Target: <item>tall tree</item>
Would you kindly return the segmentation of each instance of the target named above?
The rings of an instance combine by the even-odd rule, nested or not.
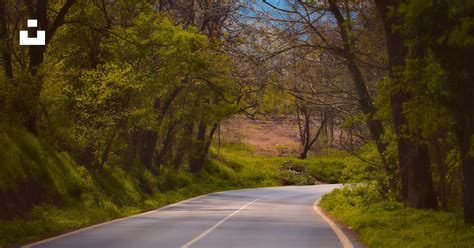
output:
[[[9,38],[7,17],[7,0],[0,0],[0,38],[2,54],[2,60],[4,68],[4,70],[6,78],[11,79],[13,78],[13,68],[12,64],[11,51],[9,47]]]
[[[334,0],[329,0],[329,9],[334,16],[338,25],[339,33],[343,43],[343,57],[345,58],[346,64],[356,90],[360,107],[363,114],[367,115],[366,123],[373,139],[376,144],[386,171],[389,175],[393,174],[393,169],[386,159],[384,155],[388,145],[384,143],[382,139],[385,132],[384,128],[380,120],[375,119],[375,115],[377,111],[374,105],[371,97],[364,77],[356,61],[356,53],[355,55],[356,47],[352,37],[354,36],[352,26],[351,15],[349,14],[345,18],[339,7],[339,3]],[[346,3],[345,13],[350,13],[352,11]]]
[[[417,1],[411,0],[403,3],[399,12],[403,19],[402,28],[411,50],[408,58],[415,61],[416,66],[407,69],[415,72],[418,77],[418,83],[430,89],[429,98],[436,106],[447,109],[448,118],[454,122],[446,128],[455,134],[462,167],[462,178],[464,202],[464,218],[466,223],[474,223],[474,118],[474,64],[471,60],[474,56],[474,36],[472,24],[474,20],[474,6],[472,1],[450,1],[446,0],[434,1]],[[427,70],[429,75],[425,76]]]
[[[391,104],[393,123],[395,131],[397,135],[399,161],[403,195],[408,207],[415,208],[436,208],[436,200],[430,166],[430,160],[427,145],[423,143],[418,143],[404,133],[403,130],[407,123],[404,113],[403,105],[412,97],[408,92],[402,89],[396,88],[391,94]],[[384,26],[388,58],[389,76],[394,83],[401,79],[397,72],[405,65],[405,59],[407,55],[407,50],[403,43],[402,35],[395,30],[394,27],[401,24],[401,17],[395,12],[389,10],[397,10],[402,2],[398,0],[374,0]]]

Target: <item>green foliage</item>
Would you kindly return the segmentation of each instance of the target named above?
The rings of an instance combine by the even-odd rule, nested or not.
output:
[[[315,179],[311,176],[309,174],[303,173],[300,174],[289,171],[282,171],[280,175],[280,180],[282,185],[295,185],[299,186],[306,185],[314,185],[315,183]]]
[[[442,212],[431,210],[419,210],[406,208],[400,203],[393,201],[387,201],[383,200],[378,191],[378,187],[369,183],[368,185],[349,185],[342,189],[337,189],[323,197],[321,205],[325,210],[335,217],[341,220],[352,229],[357,232],[362,242],[369,247],[470,247],[474,242],[474,226],[463,223],[462,215],[459,211],[453,212]]]
[[[11,127],[2,121],[0,124],[0,159],[3,163],[0,163],[0,189],[15,192],[19,184],[30,182],[36,183],[46,191],[41,193],[47,198],[51,200],[61,200],[68,201],[70,196],[77,196],[89,186],[87,180],[84,181],[82,168],[75,168],[72,161],[67,155],[56,152],[47,145],[25,130],[20,128]]]
[[[209,126],[238,111],[239,87],[230,76],[232,72],[231,60],[217,49],[221,45],[216,41],[212,41],[194,27],[184,28],[173,23],[167,14],[157,12],[153,5],[145,1],[136,0],[133,5],[123,2],[114,3],[109,7],[114,9],[114,14],[106,18],[117,18],[124,25],[111,25],[105,34],[95,29],[91,30],[82,26],[75,28],[67,25],[56,34],[54,39],[48,47],[50,51],[42,68],[43,86],[41,92],[41,103],[47,116],[40,121],[42,135],[52,142],[58,144],[59,149],[68,151],[78,163],[101,170],[105,166],[121,166],[131,162],[126,160],[127,149],[134,145],[131,141],[138,130],[156,132],[157,138],[156,149],[151,153],[157,153],[169,127],[174,124],[174,129],[171,133],[171,143],[176,144],[183,139],[193,145],[181,147],[186,155],[202,149],[207,140],[200,142],[184,134],[183,127],[190,123],[194,125],[201,122]],[[91,26],[101,26],[103,21],[102,7],[91,3],[81,3],[70,13],[80,19],[87,20]],[[172,162],[173,151],[167,151],[163,163],[168,164]],[[142,6],[140,11],[125,12],[131,6]],[[179,149],[175,146],[167,149],[172,150]]]
[[[322,182],[329,183],[341,183],[346,180],[343,176],[343,173],[347,165],[344,160],[330,159],[320,158],[322,159],[317,160],[313,162],[308,165],[309,169],[309,174],[313,177]],[[345,178],[350,178],[349,176]]]
[[[438,134],[439,130],[449,128],[453,123],[452,115],[447,107],[440,103],[441,95],[449,94],[443,89],[442,82],[444,75],[444,71],[431,55],[423,61],[417,59],[407,60],[406,68],[402,74],[402,82],[405,82],[400,86],[406,90],[413,93],[414,97],[404,105],[404,113],[408,122],[406,130],[413,130],[413,132],[421,131],[424,139],[428,139],[434,135]]]
[[[116,206],[120,207],[127,206],[135,206],[139,204],[143,199],[143,193],[139,187],[137,177],[131,174],[127,175],[121,168],[117,167],[113,168],[105,167],[100,173],[94,176],[94,182],[108,199],[113,202]]]
[[[311,156],[304,160],[288,157],[273,157],[258,155],[254,155],[252,147],[240,144],[225,144],[220,151],[224,158],[233,158],[226,161],[226,163],[232,165],[234,161],[241,164],[246,164],[256,169],[251,173],[255,173],[256,180],[263,169],[265,175],[270,172],[284,184],[291,185],[308,185],[313,184],[317,181],[327,183],[340,183],[353,178],[349,175],[344,176],[344,170],[346,170],[346,165],[345,160],[350,157],[343,152],[328,151],[328,155],[320,157]],[[275,173],[274,168],[278,168],[281,174]],[[272,171],[268,169],[273,168]]]
[[[211,150],[218,164],[223,163],[228,165],[237,171],[236,179],[239,180],[242,185],[246,185],[248,187],[257,187],[257,185],[274,186],[278,184],[278,177],[277,164],[270,159],[262,156],[257,156],[252,154],[253,148],[243,145],[238,145],[228,144],[221,148],[217,155],[215,148]]]
[[[390,119],[391,96],[396,92],[406,93],[409,97],[404,100],[403,113],[406,124],[402,126],[399,135],[416,143],[425,145],[429,148],[431,167],[437,195],[445,195],[450,208],[456,209],[462,205],[460,199],[462,179],[460,181],[462,154],[468,154],[464,147],[472,149],[467,141],[472,135],[472,126],[473,116],[471,112],[474,88],[472,87],[473,69],[471,60],[473,35],[465,30],[472,29],[474,5],[468,1],[447,0],[437,1],[424,0],[420,1],[405,1],[396,9],[392,9],[392,15],[399,15],[401,21],[396,28],[398,33],[402,37],[407,49],[404,60],[404,65],[398,68],[394,68],[391,77],[384,80],[378,84],[377,104],[380,110],[379,116],[388,124]],[[396,139],[385,137],[390,147],[395,147]],[[395,155],[393,160],[389,160],[396,163],[397,159]],[[468,179],[463,182],[473,181]]]
[[[143,0],[115,1],[102,5],[97,2],[79,1],[67,12],[67,17],[82,22],[62,25],[48,44],[47,50],[36,74],[22,66],[28,61],[15,43],[9,49],[15,59],[21,57],[21,61],[14,61],[14,78],[6,80],[5,75],[0,76],[0,103],[2,107],[2,118],[10,120],[0,122],[0,157],[3,161],[0,172],[0,189],[15,202],[4,202],[1,209],[14,206],[17,212],[8,218],[30,216],[30,218],[1,222],[0,245],[21,241],[148,209],[193,196],[214,191],[241,187],[275,185],[277,181],[273,169],[263,170],[253,165],[248,166],[238,161],[201,159],[207,164],[196,174],[189,173],[187,166],[192,158],[208,152],[208,145],[212,138],[210,129],[223,119],[239,111],[246,85],[237,84],[232,61],[221,49],[222,45],[217,39],[211,39],[195,27],[184,28],[164,12],[157,11],[154,4]],[[34,135],[19,127],[27,117],[34,117],[38,133]],[[153,138],[150,151],[151,163],[144,164],[144,150],[149,137]],[[23,185],[29,185],[25,191],[39,195],[34,201],[23,194]],[[197,125],[205,127],[204,138],[197,135]],[[54,11],[61,3],[50,3],[49,8]],[[9,15],[16,16],[15,10],[9,8]],[[182,158],[178,163],[174,160],[181,152]],[[83,211],[83,217],[78,213],[81,208],[88,209]],[[19,4],[18,10],[26,6]],[[162,154],[162,161],[156,160]],[[18,229],[23,224],[24,230]]]
[[[343,177],[345,182],[355,183],[368,182],[378,182],[380,186],[383,186],[387,197],[396,197],[399,188],[389,188],[397,185],[389,185],[395,181],[394,178],[398,175],[394,175],[387,173],[386,169],[383,165],[380,155],[374,142],[367,142],[356,151],[357,156],[349,156],[343,160],[345,165],[346,165],[343,171]],[[396,161],[398,158],[396,141],[390,140],[388,143],[389,145],[384,155],[388,161]],[[384,137],[387,138],[388,134]]]
[[[294,103],[295,105],[295,98],[288,91],[272,86],[266,88],[261,100],[260,99],[260,104],[259,108],[260,112],[274,116],[283,115],[295,115]]]
[[[340,183],[344,181],[343,172],[346,168],[343,158],[340,159],[328,157],[323,157],[319,158],[311,157],[305,160],[301,160],[291,159],[284,162],[281,168],[280,179],[283,185],[313,185],[316,183]]]
[[[399,11],[404,16],[404,28],[408,28],[408,31],[422,31],[418,34],[420,39],[419,41],[411,40],[413,42],[420,42],[426,45],[435,43],[440,44],[446,44],[455,47],[468,47],[474,45],[474,37],[471,30],[474,25],[474,18],[471,16],[474,9],[474,4],[469,1],[456,0],[442,1],[435,3],[429,0],[422,1],[407,1],[400,6]],[[430,37],[424,36],[429,33],[434,34],[437,37]],[[423,21],[418,20],[421,16],[425,17]]]

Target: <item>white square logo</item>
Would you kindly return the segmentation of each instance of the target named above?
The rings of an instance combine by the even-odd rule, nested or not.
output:
[[[28,34],[28,30],[20,30],[20,45],[23,46],[33,46],[40,45],[44,46],[46,43],[46,31],[44,30],[37,30],[37,34],[36,37],[29,37]],[[35,19],[28,19],[27,24],[28,28],[37,28],[38,26],[38,21]]]

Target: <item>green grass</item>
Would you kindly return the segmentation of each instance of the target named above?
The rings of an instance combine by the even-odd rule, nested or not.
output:
[[[373,187],[369,185],[367,186],[353,186],[349,188],[338,189],[324,196],[321,202],[321,206],[332,215],[346,224],[359,234],[362,242],[369,247],[463,247],[470,248],[474,246],[474,225],[467,225],[463,223],[463,217],[461,211],[445,212],[430,210],[422,210],[410,209],[397,202],[383,201]]]
[[[344,173],[345,168],[346,168],[344,160],[348,155],[341,151],[331,150],[324,151],[326,155],[321,157],[317,156],[310,156],[306,159],[302,160],[292,157],[270,156],[257,155],[253,154],[253,148],[245,145],[237,144],[225,144],[220,150],[221,157],[228,163],[245,164],[250,173],[258,175],[261,174],[272,175],[272,178],[278,180],[281,185],[283,180],[287,179],[285,174],[278,173],[275,169],[281,169],[285,167],[285,165],[289,164],[293,167],[305,167],[307,172],[302,177],[310,176],[318,181],[328,183],[341,183],[346,179]],[[303,185],[298,183],[300,181],[306,182],[305,178],[297,178],[293,175],[294,179],[293,180],[295,185]],[[216,154],[216,148],[212,151]]]

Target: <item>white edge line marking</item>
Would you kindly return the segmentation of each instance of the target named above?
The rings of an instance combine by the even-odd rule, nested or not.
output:
[[[27,248],[31,248],[37,245],[38,245],[56,240],[62,238],[75,234],[92,229],[105,225],[124,220],[157,212],[171,207],[181,204],[207,196],[213,194],[218,193],[220,192],[214,192],[216,193],[211,193],[199,196],[184,200],[183,201],[168,205],[162,207],[157,209],[142,213],[130,216],[117,219],[105,222],[90,226],[86,227],[73,231],[57,236],[53,237],[33,243],[22,246],[20,247]]]
[[[319,206],[320,199],[319,199],[314,202],[313,207],[314,211],[324,219],[329,225],[333,230],[339,239],[342,244],[344,248],[353,248],[353,246],[351,242],[344,232],[338,227],[336,223],[335,223],[329,218],[325,215]]]
[[[224,222],[244,209],[255,202],[263,198],[264,197],[261,197],[249,202],[238,209],[215,224],[211,227],[197,236],[193,239],[182,246],[181,248],[187,248],[191,245],[198,241],[214,230],[219,226],[224,223]]]

